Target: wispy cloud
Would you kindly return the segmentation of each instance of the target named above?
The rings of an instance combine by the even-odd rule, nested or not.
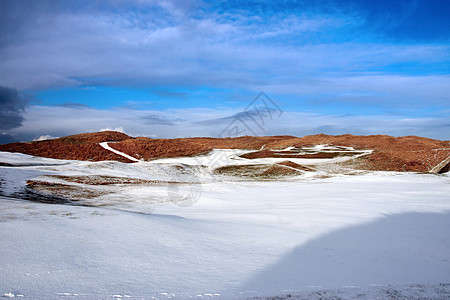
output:
[[[90,107],[84,104],[73,102],[65,102],[63,103],[55,105],[57,106],[71,108],[88,108]]]
[[[155,114],[151,114],[149,115],[145,115],[138,118],[138,120],[142,121],[144,124],[149,125],[164,125],[171,126],[175,124],[175,122],[183,121],[182,119],[176,118],[176,119],[163,116],[153,115]]]

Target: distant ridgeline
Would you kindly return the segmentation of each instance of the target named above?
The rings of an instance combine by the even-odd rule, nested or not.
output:
[[[368,170],[411,172],[430,172],[439,173],[448,172],[450,167],[450,142],[414,136],[394,137],[383,135],[357,136],[348,134],[336,136],[321,134],[302,137],[286,136],[264,136],[260,137],[246,136],[231,138],[204,138],[155,139],[144,137],[131,137],[123,133],[112,131],[85,133],[50,140],[8,144],[0,145],[0,151],[17,152],[36,156],[59,159],[94,161],[114,160],[126,163],[134,162],[127,158],[107,150],[100,146],[100,142],[111,142],[107,145],[137,159],[150,160],[165,158],[200,155],[207,153],[214,149],[238,149],[259,150],[263,147],[266,152],[253,155],[267,155],[272,152],[290,147],[297,148],[319,145],[330,145],[352,147],[356,150],[375,150],[369,155],[363,156],[351,162],[354,168]]]

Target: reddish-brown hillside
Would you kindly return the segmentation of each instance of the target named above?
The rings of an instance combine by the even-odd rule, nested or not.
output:
[[[105,142],[110,141],[121,141],[133,138],[125,134],[120,132],[114,131],[101,131],[103,132],[85,133],[79,134],[63,137],[58,139],[67,143],[82,144],[88,144]]]
[[[291,146],[297,147],[322,144],[328,144],[352,147],[356,149],[374,149],[371,155],[358,159],[358,168],[371,170],[405,171],[422,172],[426,172],[450,155],[450,141],[443,141],[414,136],[395,137],[384,135],[357,136],[348,134],[338,136],[319,134],[282,141],[278,141],[268,144],[265,148],[272,149],[282,149]]]
[[[111,141],[120,141],[132,138],[127,135],[119,132],[109,131],[104,132],[88,133],[74,135],[50,140],[21,143],[15,143],[0,145],[0,151],[17,152],[36,156],[59,159],[80,160],[91,161],[114,160],[124,162],[132,162],[127,159],[102,148],[99,144],[100,142]]]
[[[302,137],[284,136],[255,137],[247,136],[232,138],[204,138],[154,139],[142,137],[133,138],[121,132],[104,132],[80,134],[46,141],[0,145],[0,151],[18,152],[38,156],[61,159],[89,160],[93,161],[110,160],[115,160],[123,162],[132,162],[127,159],[102,148],[98,143],[108,141],[116,141],[109,144],[111,147],[134,157],[149,160],[160,158],[165,158],[197,155],[209,152],[213,149],[250,149],[259,150],[263,145],[265,149],[277,150],[292,146],[300,147],[323,144],[327,144],[374,150],[372,154],[350,162],[354,166],[361,169],[376,170],[427,172],[450,155],[450,142],[414,136],[394,137],[383,135],[359,136],[345,134],[347,135],[334,136],[321,134]]]
[[[148,160],[159,158],[165,158],[185,156],[193,156],[208,152],[214,149],[259,149],[265,144],[296,138],[291,136],[276,136],[260,137],[244,136],[233,138],[207,138],[203,137],[199,138],[160,139],[153,139],[141,137],[130,140],[126,140],[116,143],[110,143],[111,147],[134,157],[141,158]]]

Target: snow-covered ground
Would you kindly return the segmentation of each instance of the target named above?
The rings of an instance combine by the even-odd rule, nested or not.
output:
[[[0,167],[0,186],[4,195],[0,197],[0,295],[30,298],[75,298],[79,299],[116,298],[220,298],[224,299],[292,295],[305,299],[325,297],[361,298],[412,298],[416,297],[449,298],[450,292],[450,175],[444,175],[380,172],[373,172],[356,175],[338,175],[327,178],[310,176],[271,181],[240,181],[217,178],[206,172],[196,172],[196,178],[201,181],[201,196],[189,206],[175,205],[170,199],[171,188],[161,185],[145,185],[121,187],[113,194],[102,196],[101,206],[95,206],[95,199],[90,200],[93,207],[37,203],[10,197],[22,188],[25,180],[51,174],[78,175],[100,175],[167,180],[178,178],[173,165],[200,165],[199,161],[210,162],[206,157],[176,159],[126,164],[115,162],[85,162],[42,159],[0,152],[0,161],[13,165],[20,161],[20,167]],[[108,196],[113,204],[107,206]],[[128,204],[120,206],[119,199]],[[217,151],[209,155],[224,154]],[[167,201],[154,201],[166,197]]]
[[[108,142],[103,142],[98,144],[105,149],[114,153],[122,156],[130,160],[135,162],[139,162],[139,160],[138,159],[131,156],[115,149],[111,148],[108,144]]]

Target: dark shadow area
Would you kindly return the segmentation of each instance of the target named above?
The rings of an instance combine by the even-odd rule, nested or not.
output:
[[[442,174],[446,173],[450,171],[450,161],[449,163],[445,165],[442,169],[437,172],[438,174]]]
[[[407,214],[388,215],[373,222],[343,229],[327,234],[298,247],[284,257],[274,265],[254,276],[242,287],[240,291],[257,291],[256,295],[284,295],[298,291],[309,291],[313,289],[336,288],[353,286],[364,287],[379,285],[434,284],[450,282],[450,213],[405,213]]]
[[[35,191],[32,189],[28,187],[24,187],[24,188],[16,192],[11,195],[8,195],[8,197],[18,198],[19,199],[49,204],[66,204],[79,205],[68,199],[62,197],[49,195]],[[7,195],[2,195],[5,196]]]

